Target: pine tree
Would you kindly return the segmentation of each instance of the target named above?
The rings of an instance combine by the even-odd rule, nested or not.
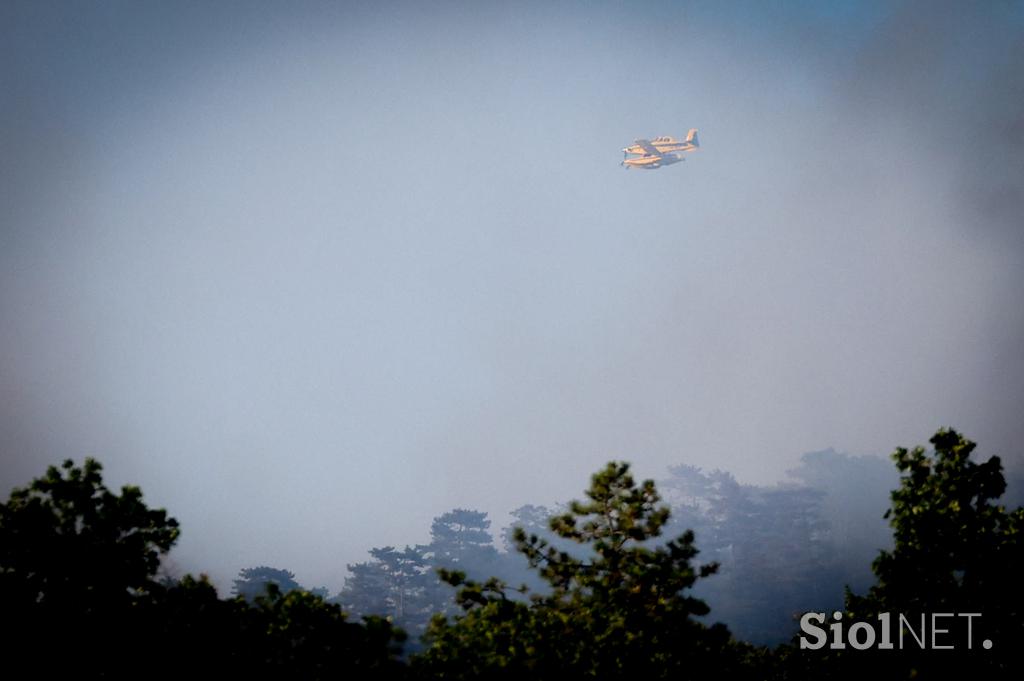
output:
[[[529,601],[509,597],[506,585],[496,578],[483,583],[467,581],[463,572],[444,571],[444,579],[460,588],[458,599],[465,612],[452,622],[436,617],[427,636],[431,646],[416,662],[426,672],[443,670],[457,678],[665,678],[682,679],[737,672],[728,632],[722,624],[708,627],[694,619],[708,613],[707,605],[687,593],[698,579],[714,574],[716,565],[692,566],[696,554],[691,531],[660,545],[651,545],[669,519],[669,508],[662,505],[652,480],[636,485],[626,463],[611,463],[593,477],[585,502],[573,501],[567,513],[550,519],[552,532],[581,546],[574,556],[551,545],[547,540],[519,529],[513,534],[516,546],[549,585],[549,594],[533,594]]]

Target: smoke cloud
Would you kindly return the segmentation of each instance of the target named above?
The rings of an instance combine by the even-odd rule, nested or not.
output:
[[[1024,198],[1024,12],[1020,3],[690,4],[520,6],[308,3],[298,9],[248,3],[80,6],[13,2],[0,9],[0,193],[0,482],[6,491],[63,458],[99,457],[112,484],[132,482],[183,522],[183,539],[174,559],[186,570],[209,572],[223,589],[239,568],[267,563],[292,569],[301,583],[339,588],[345,567],[374,546],[424,541],[431,518],[454,507],[487,509],[500,527],[509,508],[577,497],[591,473],[611,458],[632,460],[641,476],[658,477],[677,462],[729,470],[745,483],[774,483],[807,452],[828,448],[875,456],[925,441],[938,426],[954,425],[1015,468],[1021,464],[1024,322],[1021,304]],[[623,171],[618,150],[637,139],[699,127],[703,148],[684,163],[652,172]]]

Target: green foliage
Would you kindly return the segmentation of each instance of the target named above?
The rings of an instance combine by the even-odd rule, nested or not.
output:
[[[870,590],[870,597],[881,607],[912,609],[963,610],[994,594],[992,588],[1005,586],[1013,565],[1019,567],[1022,508],[1009,514],[1003,507],[992,503],[1006,491],[1000,459],[995,456],[980,464],[969,459],[976,445],[952,430],[941,430],[930,440],[936,449],[930,455],[921,446],[909,451],[900,447],[892,456],[901,474],[900,487],[892,493],[892,507],[885,514],[894,529],[895,548],[891,551],[882,551],[872,566],[879,582]],[[987,605],[1003,609],[1004,598],[997,598]]]
[[[516,545],[551,588],[549,594],[533,594],[528,601],[509,592],[501,580],[467,581],[461,572],[443,571],[444,580],[460,588],[458,600],[465,613],[450,622],[438,616],[427,633],[431,647],[416,661],[419,670],[452,678],[537,678],[594,677],[599,678],[650,677],[679,679],[738,672],[736,649],[723,625],[706,627],[693,618],[708,613],[706,604],[686,593],[698,579],[713,574],[716,565],[691,566],[696,553],[692,531],[663,544],[652,546],[669,517],[669,507],[661,505],[653,481],[635,484],[626,463],[612,463],[593,476],[586,502],[573,501],[567,513],[550,519],[552,532],[581,546],[580,557],[559,549],[537,535],[528,535],[520,528],[513,533]]]
[[[994,502],[1006,490],[1000,459],[996,455],[979,464],[970,459],[976,445],[953,430],[941,429],[930,440],[935,450],[897,448],[892,457],[901,475],[899,488],[892,492],[892,506],[885,514],[894,530],[894,549],[881,552],[872,565],[878,581],[865,596],[847,595],[848,618],[871,621],[877,613],[981,613],[974,626],[974,649],[967,652],[963,619],[948,637],[960,643],[956,655],[944,650],[907,651],[898,658],[899,667],[876,656],[864,655],[855,661],[863,665],[887,662],[890,676],[912,678],[948,678],[952,674],[1014,678],[1022,671],[1016,647],[1024,637],[1024,591],[1019,573],[1024,555],[1021,531],[1024,526],[1024,508],[1009,511]],[[977,641],[989,638],[994,644],[991,650],[981,649]]]

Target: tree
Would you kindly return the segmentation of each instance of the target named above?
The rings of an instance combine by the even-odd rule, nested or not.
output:
[[[179,582],[137,602],[134,630],[121,640],[115,676],[178,679],[192,675],[200,668],[204,677],[223,678],[297,678],[304,679],[401,677],[405,667],[399,662],[400,644],[405,636],[381,618],[369,618],[362,624],[350,622],[340,608],[309,592],[297,588],[285,593],[272,583],[250,602],[239,596],[221,601],[205,577],[197,580],[188,575]],[[143,669],[146,673],[124,674],[120,669]]]
[[[371,549],[370,554],[374,560],[347,566],[350,573],[341,592],[334,600],[347,611],[357,615],[385,617],[416,637],[423,632],[433,613],[443,610],[444,604],[439,602],[437,576],[429,569],[429,562],[423,546],[407,546],[402,550],[387,546]]]
[[[243,598],[249,602],[253,602],[256,597],[267,593],[268,588],[272,585],[281,593],[285,593],[302,588],[291,571],[265,566],[249,568],[244,568],[240,570],[238,578],[233,581],[232,593]]]
[[[473,567],[481,566],[493,562],[497,554],[489,528],[491,524],[485,512],[457,508],[434,519],[431,528],[431,542],[429,549],[433,555],[432,561],[435,566],[471,571]]]
[[[1000,459],[996,455],[979,464],[970,459],[976,445],[951,429],[941,429],[930,439],[935,451],[929,453],[922,447],[897,449],[892,456],[901,475],[899,488],[891,493],[892,506],[885,514],[893,528],[894,549],[881,551],[872,565],[877,581],[863,597],[848,593],[846,619],[874,623],[880,613],[904,613],[915,623],[919,614],[946,613],[981,613],[972,623],[973,650],[966,650],[966,618],[957,617],[946,621],[950,631],[945,641],[959,644],[954,654],[947,650],[905,650],[898,658],[844,655],[843,671],[850,674],[870,665],[886,666],[887,676],[924,679],[957,677],[1018,678],[1022,668],[1017,646],[1024,633],[1024,590],[1019,572],[1024,554],[1021,532],[1024,527],[1024,508],[1009,511],[993,502],[1006,490]],[[987,650],[978,642],[988,639],[993,647]]]
[[[14,489],[7,503],[0,505],[0,589],[4,603],[3,638],[12,654],[43,659],[52,665],[60,662],[38,648],[53,644],[62,647],[61,660],[76,660],[76,673],[88,675],[105,655],[116,656],[118,638],[132,628],[133,606],[139,598],[162,587],[155,580],[161,557],[172,547],[179,534],[178,523],[163,510],[147,508],[138,487],[124,486],[118,495],[103,485],[100,462],[88,458],[81,468],[68,459],[60,468],[53,466],[27,487]]]
[[[349,623],[340,608],[297,588],[291,572],[262,567],[242,571],[244,591],[254,583],[265,589],[264,595],[221,600],[207,578],[156,579],[160,560],[178,538],[178,524],[162,510],[148,509],[137,486],[124,486],[119,496],[103,486],[100,463],[88,458],[80,469],[69,460],[24,488],[14,490],[6,504],[0,504],[0,594],[3,606],[0,630],[8,666],[45,678],[182,678],[203,670],[202,676],[227,677],[335,678],[340,675],[358,678],[402,675],[404,667],[398,658],[404,634],[382,618],[368,618],[364,624]],[[286,594],[278,583],[291,589]]]
[[[341,591],[333,600],[347,612],[357,615],[375,615],[386,616],[393,613],[389,597],[388,575],[382,562],[377,560],[346,565],[349,573]]]
[[[610,463],[593,477],[586,502],[572,501],[568,512],[549,520],[553,533],[580,546],[579,557],[552,546],[547,540],[518,528],[513,535],[516,547],[549,585],[550,594],[533,594],[529,602],[509,597],[506,585],[494,577],[484,583],[467,581],[463,572],[442,571],[449,584],[461,587],[457,599],[465,612],[451,621],[435,617],[427,636],[430,648],[416,662],[427,673],[443,670],[453,678],[553,678],[580,677],[609,678],[695,678],[711,672],[725,676],[736,671],[728,631],[722,624],[708,627],[694,619],[709,612],[706,604],[687,593],[698,579],[714,574],[716,565],[691,566],[697,553],[691,531],[658,546],[651,546],[670,517],[669,507],[661,505],[653,481],[635,484],[627,463]]]
[[[433,613],[448,615],[457,613],[452,588],[440,579],[439,569],[460,570],[472,579],[483,579],[496,572],[501,572],[504,566],[499,565],[499,556],[489,530],[491,523],[486,512],[457,508],[434,518],[431,527],[431,543],[424,548],[429,559],[429,573],[424,584],[424,595],[427,601],[424,618],[418,632],[424,631]]]
[[[80,469],[67,459],[60,468],[50,466],[44,477],[34,480],[29,487],[14,489],[8,502],[0,505],[0,573],[6,586],[29,602],[46,604],[86,598],[91,606],[125,598],[128,590],[141,590],[152,586],[162,557],[171,547],[179,536],[178,523],[163,510],[149,508],[143,503],[141,489],[133,486],[124,486],[118,496],[103,485],[100,463],[90,457]]]
[[[580,546],[573,541],[560,538],[550,528],[550,520],[553,516],[562,514],[568,509],[567,505],[552,506],[524,505],[510,512],[513,520],[510,526],[503,528],[501,535],[504,551],[500,554],[494,575],[502,579],[506,583],[516,585],[524,585],[534,592],[543,592],[546,588],[544,581],[535,570],[531,569],[527,558],[516,550],[515,536],[517,528],[521,528],[526,535],[536,535],[545,540],[552,546],[570,553],[578,552]]]
[[[262,677],[275,676],[285,678],[318,679],[336,678],[340,675],[356,675],[360,678],[401,677],[402,667],[397,658],[406,635],[382,618],[366,617],[363,624],[349,623],[340,607],[326,602],[320,597],[299,589],[284,593],[271,585],[266,595],[256,597],[253,607],[245,608],[240,614],[239,649],[251,675]]]
[[[412,547],[407,545],[402,551],[389,546],[370,550],[370,554],[379,562],[385,581],[387,602],[395,621],[401,622],[418,613],[423,606],[422,594],[428,575],[427,561],[419,547]]]
[[[454,509],[432,520],[431,543],[427,545],[406,546],[402,551],[390,546],[371,549],[372,561],[348,565],[349,574],[344,587],[335,600],[348,611],[356,614],[385,616],[417,638],[424,632],[434,613],[446,614],[452,612],[453,594],[452,588],[438,579],[437,568],[457,568],[473,574],[483,574],[496,563],[497,554],[489,530],[490,523],[485,512],[463,509]]]

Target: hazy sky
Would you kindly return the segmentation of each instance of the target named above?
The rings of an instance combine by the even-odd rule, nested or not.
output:
[[[725,468],[746,482],[773,483],[806,451],[828,447],[881,456],[952,424],[1017,467],[1024,437],[1024,6],[1020,3],[521,3],[7,2],[0,3],[0,489],[25,483],[62,458],[98,457],[112,487],[131,481],[183,523],[183,537],[174,557],[181,570],[207,571],[223,589],[239,568],[263,563],[294,570],[302,583],[340,588],[346,569],[372,546],[426,542],[431,518],[455,506],[487,509],[500,527],[511,507],[578,497],[591,473],[612,457],[631,460],[642,476],[659,477],[675,462]],[[684,133],[697,126],[703,147],[683,163],[652,172],[623,170],[620,149],[639,137]]]

